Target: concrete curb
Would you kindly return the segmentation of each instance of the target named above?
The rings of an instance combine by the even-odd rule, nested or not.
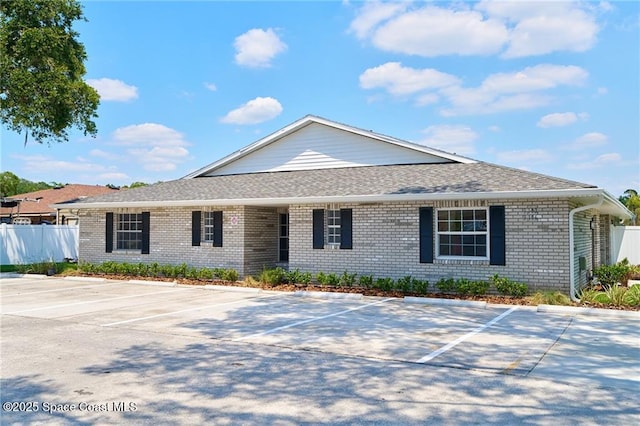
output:
[[[579,315],[597,316],[619,318],[633,318],[640,319],[640,311],[629,311],[610,309],[579,307],[552,305],[538,305],[537,310],[538,312],[549,313],[555,313]]]
[[[63,278],[64,280],[73,281],[79,281],[100,282],[104,282],[108,281],[104,278],[94,277],[82,277],[72,276],[68,276]]]
[[[485,309],[487,305],[487,302],[481,301],[473,301],[453,299],[429,298],[421,297],[405,296],[402,300],[406,303],[411,303],[424,304],[435,305],[458,306],[473,307]]]
[[[208,290],[213,290],[233,292],[250,293],[258,293],[262,292],[262,289],[250,287],[231,286],[217,285],[205,285],[204,288]]]
[[[164,287],[174,287],[178,285],[175,281],[171,282],[160,281],[134,280],[128,280],[127,283],[132,284],[148,285]]]
[[[48,278],[47,275],[41,274],[22,274],[10,272],[6,273],[0,273],[0,278],[26,278],[41,279]]]
[[[330,299],[353,300],[359,300],[363,298],[363,294],[357,293],[344,293],[332,292],[310,291],[295,291],[292,296],[303,297],[308,297],[324,299]]]

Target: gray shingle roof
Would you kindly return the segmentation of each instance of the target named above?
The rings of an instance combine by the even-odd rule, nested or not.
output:
[[[465,194],[478,193],[559,190],[577,190],[595,186],[481,162],[469,164],[454,163],[378,166],[231,175],[176,180],[90,198],[77,202],[76,207],[86,203],[112,203],[116,206],[134,202],[157,202],[159,206],[166,202],[193,201],[221,200],[274,199],[395,195],[450,194],[460,194],[460,199],[465,199]]]

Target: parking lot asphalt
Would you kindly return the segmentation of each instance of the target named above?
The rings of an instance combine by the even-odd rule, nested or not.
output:
[[[2,424],[122,424],[193,424],[516,424],[640,424],[640,315],[598,315],[594,311],[568,310],[541,312],[533,307],[474,304],[458,306],[405,299],[274,292],[222,287],[193,287],[168,284],[67,278],[3,277],[0,282],[2,320],[0,353]]]

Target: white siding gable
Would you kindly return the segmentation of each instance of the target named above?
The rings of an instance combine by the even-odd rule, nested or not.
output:
[[[286,171],[399,164],[434,163],[453,162],[453,160],[362,135],[313,122],[308,125],[226,164],[212,170],[207,176],[263,172]]]

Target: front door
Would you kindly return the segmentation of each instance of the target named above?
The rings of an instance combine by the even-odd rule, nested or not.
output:
[[[279,262],[289,262],[289,213],[280,213],[279,216]]]

